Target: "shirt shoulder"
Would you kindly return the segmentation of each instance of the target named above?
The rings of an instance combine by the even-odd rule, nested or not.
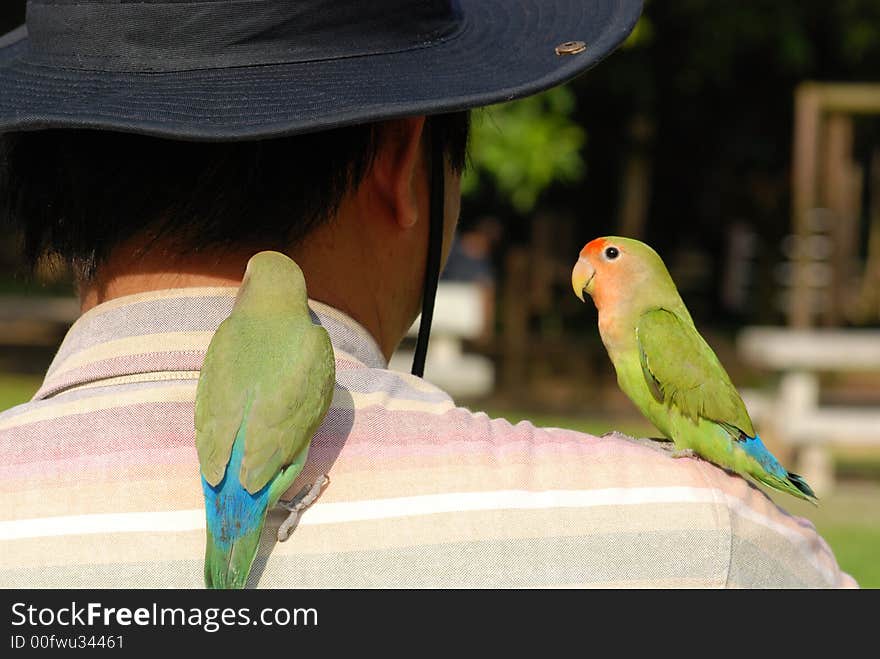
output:
[[[595,550],[599,537],[606,543],[599,556],[628,556],[627,567],[631,585],[700,585],[735,587],[851,587],[857,584],[838,567],[832,551],[808,520],[788,514],[754,484],[698,458],[673,458],[672,443],[648,439],[637,439],[614,433],[599,437],[559,428],[540,428],[527,421],[514,424],[454,405],[450,398],[431,413],[408,410],[375,410],[384,419],[371,427],[384,429],[380,435],[406,437],[400,453],[418,454],[430,477],[425,477],[427,491],[469,492],[462,505],[497,509],[500,517],[512,510],[543,510],[539,526],[544,537],[574,537],[576,528]],[[592,583],[624,581],[621,575],[605,574]],[[590,562],[601,573],[609,565],[593,558]],[[645,573],[645,562],[650,555],[652,567]],[[406,436],[407,428],[420,429]]]
[[[855,585],[837,566],[832,553],[811,526],[774,506],[757,488],[698,459],[671,459],[666,444],[614,434],[596,437],[564,429],[540,428],[526,421],[515,424],[458,406],[445,392],[414,376],[370,367],[338,351],[336,389],[332,406],[313,440],[307,462],[294,490],[327,473],[331,482],[289,541],[272,546],[253,585],[313,587],[678,587]],[[139,377],[101,381],[20,406],[0,415],[0,486],[3,490],[0,584],[34,586],[200,586],[204,551],[204,510],[193,431],[194,378],[184,372],[181,380],[140,381]],[[266,521],[271,534],[285,515],[273,510]],[[47,543],[45,538],[61,536],[63,543]]]
[[[776,503],[756,485],[737,475],[724,471],[705,461],[695,459],[698,468],[705,473],[708,483],[723,497],[731,531],[730,563],[725,586],[735,588],[859,588],[854,578],[842,571],[831,548],[810,520],[792,514]]]

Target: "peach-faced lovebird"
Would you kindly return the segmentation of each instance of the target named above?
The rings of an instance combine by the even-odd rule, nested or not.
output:
[[[326,330],[311,321],[304,277],[296,263],[279,252],[260,252],[250,259],[230,315],[219,326],[210,343],[199,378],[195,404],[196,443],[206,507],[207,537],[204,576],[208,588],[242,588],[247,581],[256,553],[268,509],[275,505],[303,468],[312,437],[324,417],[332,400],[335,378],[334,353]],[[326,480],[325,476],[302,497],[313,500]],[[295,519],[305,502],[284,505]],[[279,540],[287,539],[279,529]]]
[[[788,472],[766,448],[754,428],[744,403],[716,355],[698,332],[662,260],[652,248],[637,240],[612,236],[592,240],[581,251],[572,273],[574,293],[583,301],[584,291],[592,297],[599,314],[598,324],[601,337],[616,371],[619,385],[640,410],[675,446],[677,456],[694,454],[741,475],[749,475],[772,488],[815,503],[816,497],[807,483],[798,475]]]

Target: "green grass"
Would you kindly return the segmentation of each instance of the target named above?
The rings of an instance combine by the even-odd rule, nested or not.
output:
[[[869,453],[864,451],[847,451],[840,448],[832,450],[832,453],[838,477],[844,479],[880,482],[880,451],[873,451]]]
[[[861,526],[831,526],[818,529],[820,533],[831,546],[842,569],[854,577],[862,588],[880,588],[880,562],[878,558],[880,554],[880,529]]]
[[[0,411],[2,411],[28,401],[38,389],[42,382],[42,377],[28,375],[6,374],[0,374]]]

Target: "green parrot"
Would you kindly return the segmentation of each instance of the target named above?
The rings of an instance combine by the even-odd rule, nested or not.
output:
[[[326,329],[311,322],[304,276],[297,264],[282,253],[266,251],[251,256],[230,316],[220,324],[209,345],[199,379],[195,403],[195,434],[206,507],[207,537],[204,576],[208,588],[242,588],[246,584],[256,553],[268,509],[276,505],[304,467],[312,436],[324,418],[332,400],[335,380],[334,354]],[[302,509],[316,498],[327,479],[326,475],[291,502],[279,502],[292,513],[278,532],[278,540],[286,540]]]
[[[582,302],[584,291],[592,297],[599,314],[600,335],[616,371],[619,386],[664,436],[674,442],[677,456],[696,454],[722,467],[744,476],[748,475],[774,489],[816,503],[815,493],[801,477],[786,470],[766,448],[754,428],[744,403],[716,355],[698,332],[661,258],[650,246],[636,240],[612,236],[592,240],[582,250],[572,272],[572,287]]]

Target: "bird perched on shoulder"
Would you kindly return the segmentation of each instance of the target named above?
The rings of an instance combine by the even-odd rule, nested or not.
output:
[[[195,403],[196,442],[206,506],[207,537],[204,578],[208,588],[241,588],[246,584],[256,553],[268,510],[279,502],[281,495],[290,488],[304,465],[312,438],[325,415],[332,400],[335,378],[334,354],[327,331],[311,321],[304,277],[296,263],[279,252],[260,252],[250,259],[231,314],[219,326],[210,343],[200,374]],[[294,526],[299,510],[316,497],[326,480],[325,476],[299,500],[285,505],[292,513],[284,529]],[[280,541],[287,536],[279,530]]]
[[[572,284],[575,294],[583,301],[585,292],[592,297],[599,314],[600,335],[616,371],[619,385],[623,391],[665,437],[673,441],[678,455],[694,454],[741,475],[748,475],[774,489],[816,503],[816,497],[809,485],[798,475],[787,471],[767,449],[757,433],[741,398],[717,356],[698,332],[661,258],[650,246],[633,239],[610,236],[591,241],[582,250],[572,272]]]

